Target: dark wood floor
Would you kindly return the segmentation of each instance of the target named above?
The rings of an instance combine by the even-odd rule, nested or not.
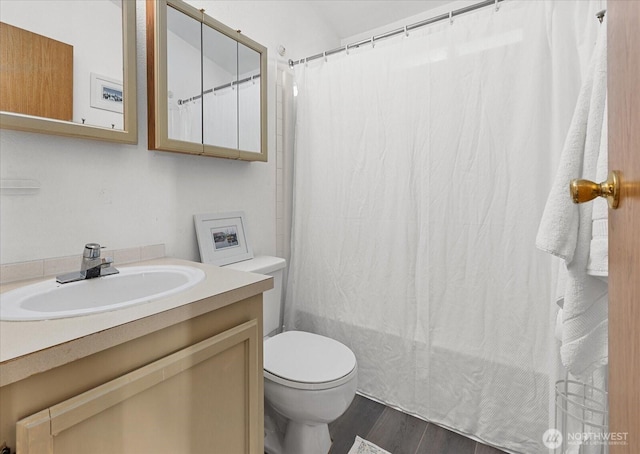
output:
[[[453,432],[411,416],[356,394],[355,399],[345,414],[329,426],[330,432],[333,442],[330,454],[347,454],[354,442],[356,435],[373,443],[393,454],[500,454],[504,452],[482,444]]]

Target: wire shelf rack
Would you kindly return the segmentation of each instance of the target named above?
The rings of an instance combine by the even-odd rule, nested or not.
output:
[[[580,454],[584,453],[595,454],[609,454],[609,444],[605,441],[608,433],[609,416],[608,411],[608,392],[606,382],[603,387],[598,387],[591,384],[570,379],[568,373],[564,379],[558,380],[555,384],[555,421],[556,429],[561,433],[563,442],[554,454]]]

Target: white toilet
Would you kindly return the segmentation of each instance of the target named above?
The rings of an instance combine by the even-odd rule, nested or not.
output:
[[[355,396],[357,384],[357,364],[355,356],[349,348],[337,341],[320,335],[298,331],[290,331],[276,334],[281,325],[281,299],[283,284],[283,271],[286,263],[283,258],[262,256],[233,264],[226,267],[243,271],[274,276],[274,289],[264,292],[264,375],[265,413],[265,453],[270,454],[327,454],[332,444],[327,424],[335,420],[345,412]]]

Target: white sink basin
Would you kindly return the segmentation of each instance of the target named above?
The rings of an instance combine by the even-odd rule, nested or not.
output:
[[[118,274],[63,284],[58,284],[54,278],[7,292],[0,295],[0,320],[11,321],[44,320],[79,316],[114,310],[159,299],[185,290],[195,285],[204,279],[205,273],[198,268],[183,266],[159,265],[122,268]]]

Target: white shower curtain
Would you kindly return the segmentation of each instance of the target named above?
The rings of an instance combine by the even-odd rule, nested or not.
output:
[[[169,103],[169,114],[168,137],[172,139],[198,143],[202,141],[202,103],[200,99],[194,101],[190,101],[180,105],[173,105],[170,98]]]
[[[169,100],[169,138],[191,142],[203,142],[208,145],[252,151],[260,151],[260,83],[246,82],[233,87],[229,87],[204,94],[199,100],[187,102],[179,106]]]
[[[208,93],[203,96],[203,119],[205,127],[203,134],[204,143],[217,146],[234,149],[238,148],[238,93],[236,88],[229,87],[220,90]]]
[[[296,66],[297,106],[292,254],[286,300],[285,328],[317,332],[342,341],[354,351],[358,360],[360,392],[424,418],[514,452],[543,453],[542,434],[551,426],[548,417],[550,343],[554,287],[551,259],[535,249],[535,235],[575,103],[582,73],[592,50],[598,25],[594,15],[601,2],[566,1],[556,2],[511,1],[503,3],[499,11],[489,8],[412,32],[409,37],[393,38],[359,49]]]

